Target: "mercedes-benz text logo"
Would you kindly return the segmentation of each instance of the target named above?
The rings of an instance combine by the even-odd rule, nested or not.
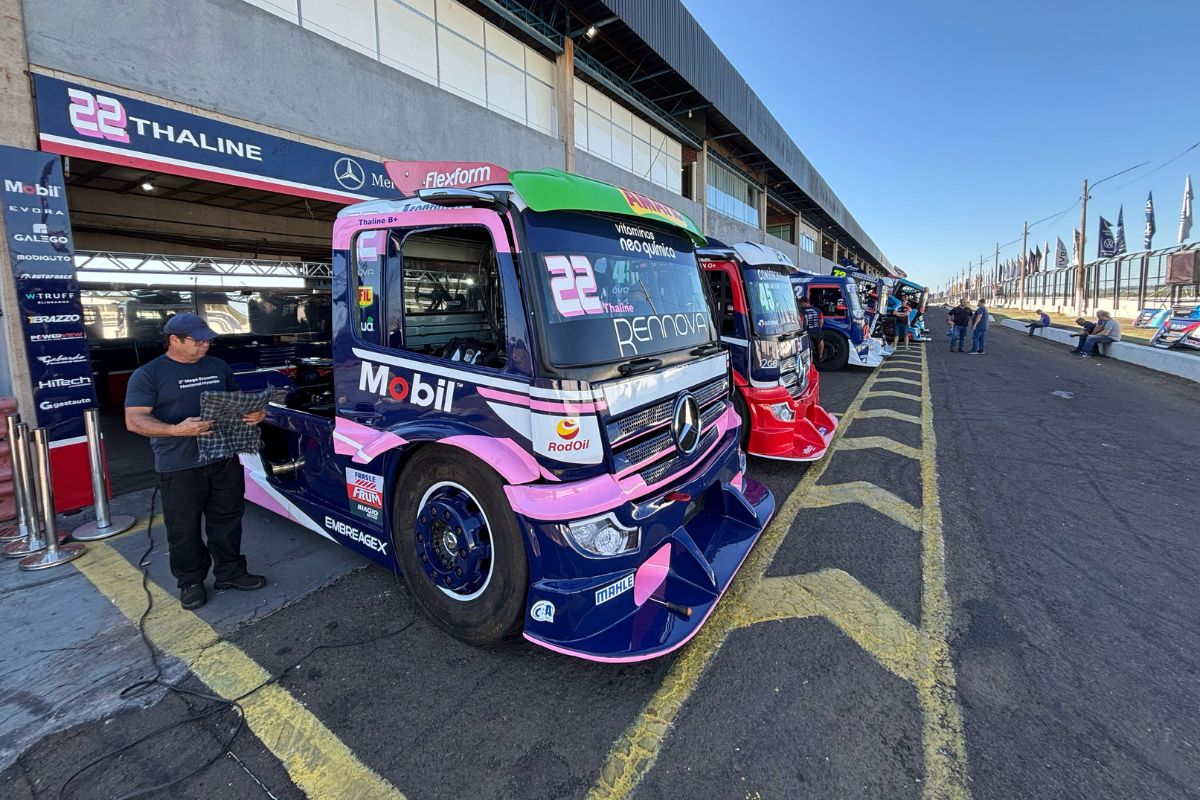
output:
[[[676,400],[673,411],[672,434],[677,448],[683,455],[690,455],[697,449],[701,436],[701,426],[699,405],[692,394],[684,392]]]
[[[364,185],[366,177],[363,167],[354,159],[344,156],[336,161],[333,170],[334,177],[341,186],[350,191],[356,191]]]

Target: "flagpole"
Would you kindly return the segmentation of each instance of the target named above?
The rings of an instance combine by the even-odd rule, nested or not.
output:
[[[1076,315],[1083,316],[1085,310],[1084,297],[1085,248],[1086,236],[1086,219],[1088,195],[1088,182],[1086,177],[1083,181],[1083,188],[1081,198],[1082,209],[1081,214],[1081,223],[1079,235],[1075,281],[1075,299]]]
[[[1026,221],[1024,225],[1022,244],[1020,281],[1018,289],[1018,307],[1024,311],[1025,299],[1025,279],[1028,266],[1027,241],[1028,235],[1028,222]]]
[[[999,254],[1000,246],[998,241],[995,248],[995,257],[993,274],[994,274],[990,299],[995,300],[996,290],[996,286],[999,281],[999,273],[1000,269]]]

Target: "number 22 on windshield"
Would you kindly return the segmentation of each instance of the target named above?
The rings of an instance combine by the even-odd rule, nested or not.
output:
[[[596,294],[597,285],[592,266],[587,257],[579,255],[567,256],[556,255],[545,257],[546,268],[551,277],[550,284],[556,308],[562,316],[569,317],[585,314],[599,314],[604,312],[602,301]]]

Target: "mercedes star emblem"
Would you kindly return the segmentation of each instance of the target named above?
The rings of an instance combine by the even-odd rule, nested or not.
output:
[[[677,449],[684,455],[691,455],[697,448],[701,439],[700,412],[698,404],[693,394],[685,392],[679,396],[675,403],[673,412],[672,433]]]
[[[344,157],[336,160],[333,171],[335,179],[344,188],[351,191],[356,191],[364,185],[366,178],[364,169],[355,159]]]

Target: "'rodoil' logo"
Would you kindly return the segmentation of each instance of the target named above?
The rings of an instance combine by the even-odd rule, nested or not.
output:
[[[417,406],[428,407],[451,413],[454,393],[457,382],[443,378],[437,378],[435,384],[414,371],[411,383],[403,377],[392,375],[386,365],[377,365],[363,361],[360,374],[359,389],[398,401],[407,401]]]
[[[590,439],[585,438],[579,439],[580,425],[577,419],[566,418],[558,421],[555,427],[555,432],[561,441],[548,441],[547,446],[548,452],[557,453],[588,450],[590,446]]]

